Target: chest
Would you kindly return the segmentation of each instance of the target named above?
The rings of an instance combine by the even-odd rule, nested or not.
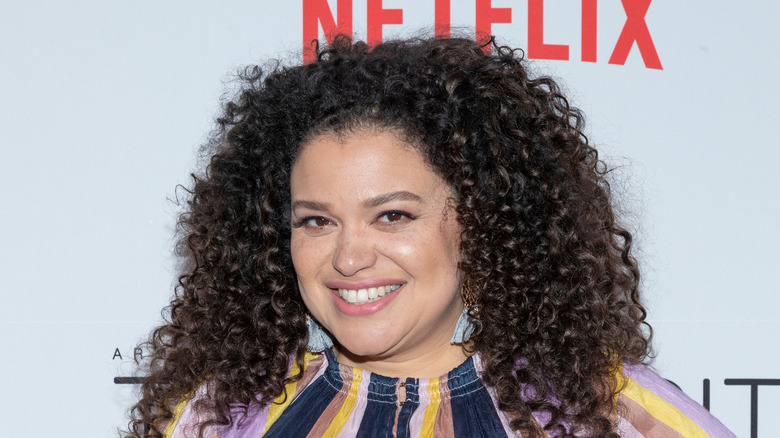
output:
[[[262,436],[268,438],[295,437],[395,437],[401,438],[434,437],[507,437],[508,426],[506,421],[496,409],[491,396],[480,379],[432,379],[424,381],[412,379],[388,381],[375,375],[346,376],[327,373],[308,385],[272,423]]]

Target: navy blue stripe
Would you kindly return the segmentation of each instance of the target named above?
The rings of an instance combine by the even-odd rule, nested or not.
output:
[[[406,388],[406,399],[399,413],[397,432],[397,438],[410,438],[410,423],[412,415],[420,405],[419,396],[419,382],[415,379],[407,378],[405,382]]]
[[[469,358],[460,366],[449,373],[447,379],[450,396],[449,400],[442,400],[442,404],[449,402],[452,414],[454,436],[458,438],[494,438],[507,436],[488,392],[474,367],[473,359]],[[407,398],[398,412],[397,387],[398,379],[368,373],[370,377],[367,394],[360,394],[366,397],[366,407],[356,434],[356,438],[393,438],[393,425],[398,414],[396,438],[411,438],[410,423],[413,414],[420,407],[419,380],[410,378],[405,381]],[[339,367],[332,352],[326,351],[328,363],[324,374],[310,383],[287,408],[264,436],[268,438],[305,438],[344,386]]]
[[[322,414],[338,393],[343,383],[337,372],[335,375],[330,374],[331,379],[319,378],[310,384],[291,404],[265,434],[263,438],[292,438],[305,437],[312,429]]]
[[[451,396],[450,400],[453,422],[454,437],[483,438],[494,438],[507,436],[488,392],[473,366],[472,359],[467,360],[472,369],[463,371],[462,366],[450,373],[448,377],[448,385]]]
[[[361,423],[355,438],[393,438],[392,427],[395,421],[395,417],[397,409],[397,398],[395,392],[395,383],[397,379],[393,379],[377,375],[372,373],[368,389],[366,408]]]

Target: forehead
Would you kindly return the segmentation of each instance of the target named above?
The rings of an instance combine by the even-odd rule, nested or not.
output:
[[[416,146],[402,140],[391,131],[366,130],[345,134],[325,134],[314,137],[302,145],[299,155],[293,164],[291,176],[291,191],[293,196],[334,195],[334,191],[344,195],[365,198],[382,194],[389,191],[412,189],[422,195],[429,194],[447,188],[446,184],[428,165]]]

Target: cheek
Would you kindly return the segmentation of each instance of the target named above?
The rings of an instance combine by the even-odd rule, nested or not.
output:
[[[456,270],[459,260],[459,245],[458,234],[450,231],[436,228],[427,233],[422,233],[396,240],[385,247],[394,258],[413,271],[445,271]]]
[[[292,234],[290,246],[291,257],[295,271],[298,273],[302,270],[301,261],[306,260],[303,256],[304,248],[302,247],[300,239],[296,239],[295,233]]]
[[[322,255],[322,251],[320,247],[314,244],[311,240],[301,236],[297,236],[293,235],[291,239],[291,257],[296,274],[299,278],[299,282],[306,282],[318,271],[321,264]]]
[[[317,277],[321,264],[317,262],[316,254],[316,250],[307,239],[296,239],[294,236],[291,240],[291,257],[297,280],[298,290],[305,305],[308,308],[316,307],[312,301],[312,293],[315,288]]]
[[[317,308],[312,301],[310,295],[308,294],[304,284],[299,277],[298,280],[298,287],[300,294],[306,308],[311,310]]]

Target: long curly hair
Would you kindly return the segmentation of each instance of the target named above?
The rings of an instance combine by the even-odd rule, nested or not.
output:
[[[542,436],[531,412],[547,413],[546,434],[554,436],[618,436],[610,416],[619,384],[612,376],[623,360],[644,361],[650,353],[650,328],[638,293],[639,271],[631,252],[632,235],[615,220],[606,166],[583,133],[583,117],[550,77],[531,77],[522,52],[490,42],[489,47],[466,38],[394,41],[372,47],[341,36],[328,46],[318,48],[316,61],[303,66],[248,67],[240,76],[242,87],[218,120],[219,128],[208,146],[211,160],[204,172],[194,177],[186,212],[180,216],[181,250],[189,261],[187,270],[180,278],[167,323],[156,329],[150,339],[152,358],[140,401],[133,407],[129,436],[159,436],[177,401],[207,382],[209,396],[198,402],[212,413],[206,424],[231,424],[239,411],[269,403],[283,393],[291,359],[301,364],[307,341],[306,310],[298,291],[290,251],[290,170],[302,144],[318,134],[369,129],[392,130],[416,146],[429,165],[453,188],[462,235],[460,268],[477,298],[474,314],[478,321],[470,348],[482,357],[485,383],[496,390],[499,408],[513,415],[512,427],[533,436]]]

